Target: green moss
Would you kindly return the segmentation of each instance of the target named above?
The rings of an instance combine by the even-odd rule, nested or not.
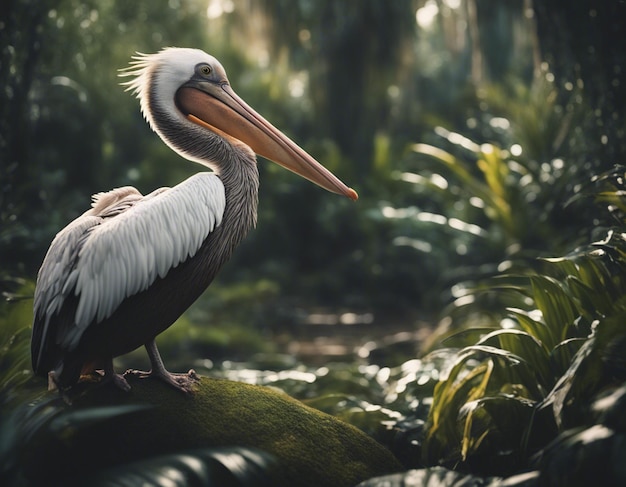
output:
[[[272,454],[278,461],[273,476],[273,485],[284,485],[349,487],[373,476],[401,470],[399,463],[389,451],[358,429],[331,416],[306,406],[285,394],[269,388],[224,380],[202,378],[194,395],[186,396],[157,381],[131,379],[132,392],[124,393],[107,386],[95,388],[74,403],[73,408],[81,409],[96,406],[143,404],[152,405],[149,409],[121,417],[72,433],[71,428],[53,445],[48,442],[39,445],[27,456],[35,467],[34,475],[45,472],[46,478],[73,472],[80,477],[101,468],[155,455],[196,448],[230,446],[254,447]]]

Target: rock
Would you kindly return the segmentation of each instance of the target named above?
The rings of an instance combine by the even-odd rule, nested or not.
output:
[[[132,388],[128,394],[107,385],[93,388],[68,407],[82,412],[94,407],[142,404],[150,407],[130,414],[96,422],[87,428],[81,427],[72,432],[71,426],[52,444],[48,441],[40,442],[28,456],[35,469],[30,471],[34,479],[59,479],[72,472],[75,478],[87,477],[104,468],[158,455],[200,448],[238,446],[255,448],[271,454],[278,462],[270,474],[273,486],[353,486],[368,478],[402,470],[398,460],[384,447],[358,429],[331,416],[309,407],[283,393],[270,388],[220,379],[202,378],[194,395],[185,395],[158,381],[132,378],[128,381]]]

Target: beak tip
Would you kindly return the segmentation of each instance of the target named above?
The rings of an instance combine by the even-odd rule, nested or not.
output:
[[[353,189],[352,188],[348,188],[347,196],[352,200],[355,201],[357,201],[359,197],[357,192]]]

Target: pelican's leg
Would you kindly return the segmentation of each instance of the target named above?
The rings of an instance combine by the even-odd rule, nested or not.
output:
[[[186,393],[193,392],[193,385],[200,379],[192,368],[187,374],[173,374],[166,370],[154,339],[144,344],[151,363],[151,370],[147,372],[132,370],[127,371],[125,374],[134,374],[141,378],[151,377],[155,377]]]
[[[130,391],[131,387],[126,380],[122,375],[116,373],[113,366],[113,359],[112,358],[105,360],[104,368],[104,372],[103,383],[111,382],[117,387],[126,392]]]

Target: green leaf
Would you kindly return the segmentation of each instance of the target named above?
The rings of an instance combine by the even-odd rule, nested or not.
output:
[[[515,329],[500,329],[483,336],[481,340],[477,342],[477,345],[486,345],[497,346],[522,358],[530,367],[536,371],[537,377],[543,388],[548,389],[552,387],[555,380],[551,368],[548,356],[540,341],[524,331]]]
[[[626,458],[626,435],[618,433],[612,429],[600,424],[591,426],[574,428],[563,433],[543,451],[537,465],[541,470],[542,485],[565,485],[572,486],[603,485],[620,486],[626,484],[626,473],[624,469],[624,458]]]
[[[516,319],[524,331],[538,340],[546,351],[550,351],[549,343],[550,345],[552,338],[550,331],[544,323],[533,318],[529,312],[520,309],[508,308],[508,310]]]
[[[547,276],[530,276],[531,284],[533,291],[534,300],[538,308],[542,313],[544,321],[546,325],[546,331],[544,344],[550,350],[563,340],[565,339],[568,328],[578,318],[579,314],[571,298],[557,279]]]
[[[463,440],[461,453],[463,461],[467,461],[471,457],[478,457],[471,462],[476,463],[479,457],[485,461],[489,459],[498,457],[502,458],[507,457],[515,462],[524,457],[526,448],[525,440],[528,435],[528,430],[532,424],[532,420],[534,413],[534,402],[515,396],[502,394],[496,396],[484,397],[468,403],[459,411],[459,420],[464,422]]]
[[[432,463],[461,461],[482,441],[481,437],[469,435],[468,429],[471,425],[461,420],[463,410],[474,401],[481,401],[487,397],[505,396],[512,397],[531,404],[544,397],[537,385],[536,375],[531,366],[522,358],[508,351],[485,345],[475,345],[464,349],[459,352],[446,377],[436,385],[433,397],[433,404],[430,411],[427,433],[423,451],[426,463]]]
[[[442,340],[442,345],[449,347],[455,347],[468,346],[476,343],[482,340],[483,337],[493,332],[494,332],[494,327],[472,327],[455,333],[452,335]]]
[[[586,404],[596,392],[612,382],[612,378],[605,373],[607,359],[609,348],[618,342],[618,354],[622,357],[624,353],[623,345],[626,334],[623,325],[626,318],[626,314],[622,313],[594,323],[591,334],[580,346],[567,369],[544,400],[541,407],[552,407],[553,413],[558,426],[566,425],[568,418],[565,413],[570,410],[569,416],[576,418],[585,410]]]
[[[586,342],[587,338],[571,338],[560,343],[550,352],[550,361],[556,376],[559,377],[563,375],[570,365],[574,356],[578,351],[582,345]]]
[[[111,487],[125,485],[178,485],[182,487],[204,486],[219,487],[248,487],[269,486],[270,479],[267,473],[275,462],[272,456],[265,452],[256,449],[241,447],[226,447],[222,448],[194,450],[158,456],[101,471],[91,478],[77,480],[76,485],[92,485],[96,487]]]

